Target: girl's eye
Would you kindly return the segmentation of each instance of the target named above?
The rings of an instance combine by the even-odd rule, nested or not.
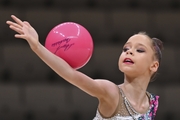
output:
[[[123,52],[125,52],[130,49],[126,48],[123,48]]]
[[[146,51],[139,49],[138,48],[137,52],[141,53]]]

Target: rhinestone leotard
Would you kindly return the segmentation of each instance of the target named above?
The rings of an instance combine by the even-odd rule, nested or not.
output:
[[[157,96],[148,92],[147,91],[148,98],[149,96],[150,105],[148,110],[145,114],[141,114],[137,112],[133,112],[132,108],[130,112],[128,112],[127,108],[124,102],[123,101],[123,97],[125,96],[121,88],[119,88],[120,90],[120,94],[121,100],[120,98],[119,102],[116,112],[112,117],[108,118],[104,118],[99,111],[100,110],[97,110],[96,115],[93,120],[135,120],[133,119],[138,120],[154,120],[158,106],[158,100],[159,96]],[[128,113],[131,112],[133,115],[133,117]]]

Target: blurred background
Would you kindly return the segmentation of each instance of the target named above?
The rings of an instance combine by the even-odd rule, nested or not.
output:
[[[78,89],[65,81],[54,72],[33,53],[26,42],[27,41],[16,39],[14,37],[15,32],[9,29],[5,22],[11,19],[9,15],[13,14],[24,20],[29,21],[34,28],[38,31],[40,38],[40,42],[44,45],[47,34],[53,27],[63,22],[71,21],[76,22],[86,27],[93,37],[94,43],[94,53],[87,65],[79,70],[93,78],[101,78],[108,79],[117,84],[123,83],[123,75],[118,69],[117,63],[124,43],[130,36],[140,31],[146,31],[150,36],[160,38],[164,43],[163,58],[156,81],[151,83],[147,90],[160,96],[160,102],[159,109],[157,113],[156,120],[176,120],[180,119],[179,111],[180,111],[179,101],[180,97],[180,74],[179,70],[180,64],[180,39],[180,0],[96,0],[27,0],[0,0],[0,83],[0,119],[3,120],[85,120],[92,120],[96,113],[97,105],[97,100]]]

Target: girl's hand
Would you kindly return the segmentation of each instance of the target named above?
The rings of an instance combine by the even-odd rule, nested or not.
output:
[[[38,38],[39,40],[39,38],[37,33],[35,29],[26,21],[21,21],[20,19],[13,15],[11,15],[11,18],[16,22],[9,21],[5,22],[9,25],[10,29],[11,29],[18,33],[19,34],[15,34],[15,37],[18,38],[24,39],[27,40],[27,41],[32,49],[35,49],[37,46],[39,42]]]

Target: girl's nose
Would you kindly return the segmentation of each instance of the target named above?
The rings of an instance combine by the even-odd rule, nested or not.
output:
[[[129,50],[125,53],[127,54],[131,54],[132,55],[133,54],[131,50]]]

